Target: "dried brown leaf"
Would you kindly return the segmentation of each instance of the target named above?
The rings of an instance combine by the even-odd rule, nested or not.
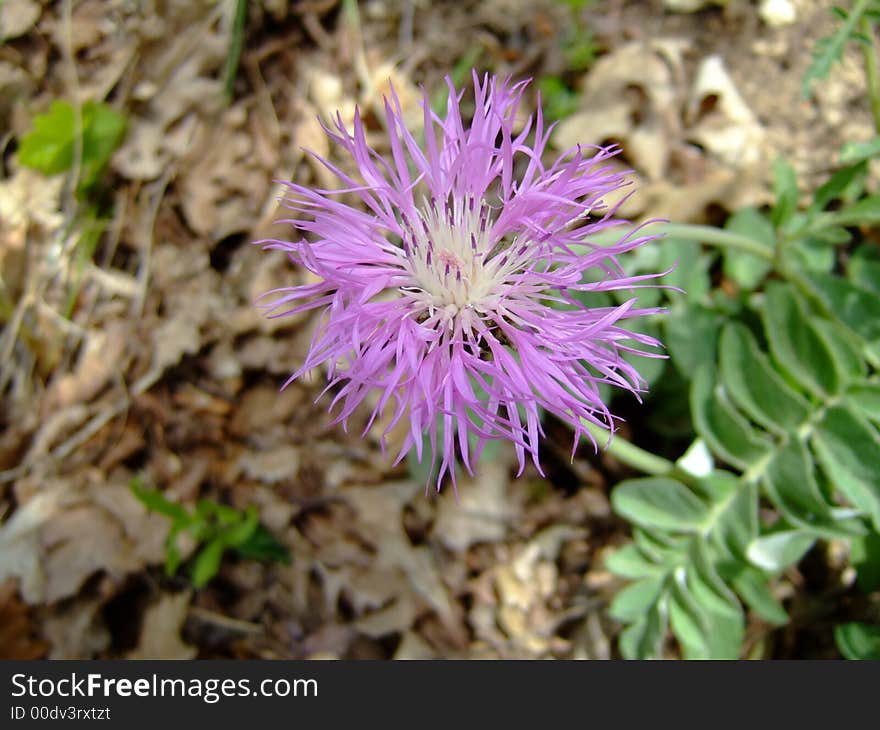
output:
[[[5,0],[0,6],[0,41],[20,37],[31,30],[41,15],[42,9],[40,3],[35,0]]]
[[[111,643],[111,636],[101,614],[103,602],[100,598],[79,599],[70,604],[64,603],[54,608],[44,621],[44,631],[51,644],[50,659],[73,660],[80,659],[92,659],[108,649]]]
[[[180,634],[186,619],[191,597],[189,591],[175,594],[162,594],[159,599],[146,610],[143,620],[138,646],[126,655],[128,659],[193,659],[196,655],[197,649],[183,641]]]
[[[47,653],[48,645],[39,635],[30,608],[21,601],[18,595],[16,581],[8,579],[0,585],[0,660],[31,660],[43,658]]]
[[[475,544],[483,542],[497,542],[504,539],[508,531],[508,525],[515,521],[518,509],[516,503],[511,500],[508,489],[510,480],[506,460],[490,461],[484,460],[478,465],[476,477],[461,479],[457,497],[450,491],[442,495],[438,504],[436,520],[433,527],[433,535],[451,550],[462,553]]]

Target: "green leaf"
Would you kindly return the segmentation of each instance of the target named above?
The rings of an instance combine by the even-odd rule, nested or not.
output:
[[[38,170],[47,175],[52,175],[67,171],[73,167],[76,147],[76,110],[69,102],[58,100],[52,102],[48,113],[35,117],[32,130],[22,137],[18,157],[20,164]],[[78,186],[80,192],[86,191],[95,184],[124,136],[127,121],[126,117],[104,103],[88,101],[81,108],[81,131],[82,147]]]
[[[713,451],[730,464],[744,470],[762,458],[769,449],[770,445],[763,437],[753,431],[750,425],[732,406],[727,399],[725,391],[715,385],[713,369],[705,365],[695,375],[691,389],[691,401],[692,417],[696,431],[706,442]]]
[[[752,419],[767,429],[780,433],[793,431],[805,422],[810,412],[809,404],[779,376],[765,355],[760,351],[753,334],[741,323],[729,323],[722,332],[719,355],[721,380],[735,403]]]
[[[880,154],[880,135],[871,140],[866,142],[846,142],[841,149],[840,158],[841,164],[852,165],[867,160]]]
[[[771,261],[737,250],[727,249],[724,254],[723,269],[725,276],[733,280],[744,290],[751,291],[757,287],[772,267]],[[755,242],[763,244],[771,254],[775,245],[775,232],[773,224],[755,208],[747,207],[739,210],[730,217],[723,228],[750,238]]]
[[[774,282],[767,286],[765,294],[766,299],[762,313],[772,356],[780,367],[793,379],[818,395],[826,396],[836,392],[840,385],[832,355],[807,318],[800,303],[789,286]]]
[[[641,376],[648,387],[652,386],[663,373],[665,369],[667,361],[665,357],[650,358],[630,353],[623,353],[624,359],[638,369]],[[653,337],[659,341],[661,337],[659,323],[653,318],[641,318],[641,321],[634,321],[621,322],[619,326],[623,329]],[[643,306],[641,301],[638,306]],[[661,351],[653,350],[659,353]]]
[[[863,354],[854,342],[858,338],[832,321],[820,319],[813,319],[812,325],[834,359],[836,370],[842,382],[847,383],[862,379],[866,373],[866,368]]]
[[[692,551],[693,562],[688,566],[677,569],[669,594],[669,619],[672,630],[682,647],[686,659],[734,659],[738,657],[743,637],[744,624],[742,610],[736,598],[717,576],[711,566]],[[700,542],[694,540],[691,547],[699,549]]]
[[[788,624],[789,618],[784,608],[771,592],[767,576],[760,571],[749,566],[743,566],[742,570],[732,579],[733,586],[749,608],[766,621],[774,625],[782,626]]]
[[[661,564],[667,565],[681,562],[684,558],[689,540],[687,536],[677,535],[667,532],[639,527],[636,525],[633,530],[633,538],[635,543],[647,558]]]
[[[880,462],[880,439],[868,422],[844,406],[836,405],[827,409],[823,417],[813,432],[812,445],[830,482],[856,507],[871,517],[876,529],[880,530],[880,480],[877,467]]]
[[[799,195],[796,175],[793,167],[782,158],[777,158],[773,165],[773,183],[775,198],[775,204],[771,213],[771,221],[776,228],[783,228],[791,219],[797,209]]]
[[[715,361],[717,337],[724,319],[717,312],[704,306],[691,304],[687,306],[678,307],[662,319],[666,334],[664,341],[671,356],[674,365],[684,377],[691,377],[701,366]]]
[[[802,95],[805,100],[811,96],[811,88],[813,81],[826,78],[835,62],[842,58],[844,47],[854,34],[862,12],[857,12],[856,7],[864,11],[867,3],[863,2],[857,5],[852,11],[845,15],[844,22],[835,33],[830,36],[817,41],[813,52],[813,59],[805,74],[802,84]]]
[[[670,627],[681,645],[685,659],[709,659],[711,655],[708,644],[709,620],[706,614],[690,594],[687,589],[676,581],[671,592],[668,606]]]
[[[165,549],[166,549],[165,571],[166,575],[170,577],[175,575],[183,558],[177,544],[177,538],[180,532],[180,528],[173,524],[166,539]]]
[[[292,561],[288,547],[276,539],[267,529],[260,525],[246,541],[236,547],[237,553],[247,559],[288,564]]]
[[[692,541],[689,554],[691,564],[687,572],[687,581],[690,593],[713,615],[724,616],[735,621],[742,621],[742,609],[736,597],[718,574],[708,554],[706,546],[702,539],[697,538]]]
[[[130,489],[136,498],[150,511],[158,513],[170,518],[178,527],[184,527],[194,520],[184,507],[167,499],[160,491],[144,488],[140,477],[134,477],[129,484]]]
[[[807,277],[826,309],[836,318],[869,343],[880,341],[880,296],[841,277],[818,273],[811,273]]]
[[[710,502],[715,509],[720,504],[729,502],[735,495],[739,489],[740,485],[739,479],[731,472],[713,469],[701,479],[696,486],[698,494]],[[695,443],[702,444],[702,439],[696,439]]]
[[[775,453],[765,472],[762,482],[767,495],[786,520],[796,526],[832,537],[850,537],[853,533],[854,526],[843,521],[837,522],[832,512],[832,506],[827,503],[815,479],[812,459],[803,443],[797,439],[792,439]]]
[[[741,608],[737,602],[738,613],[736,617],[725,614],[710,613],[710,630],[708,638],[709,658],[716,660],[734,660],[739,658],[741,649],[745,635],[744,618]]]
[[[649,577],[655,577],[665,570],[662,566],[648,560],[635,544],[628,544],[614,551],[605,561],[606,568],[616,575],[634,580]]]
[[[842,655],[848,660],[880,660],[880,626],[871,625],[863,623],[852,622],[835,626],[834,631],[835,641]]]
[[[852,239],[852,234],[848,229],[841,226],[823,226],[814,230],[806,239],[806,243],[814,246],[823,248],[827,251],[830,246],[841,246],[849,243]],[[821,266],[809,267],[815,270],[821,270],[826,271],[831,267],[827,267]],[[832,260],[835,258],[834,252],[830,252]]]
[[[807,236],[796,240],[793,246],[785,249],[786,259],[792,258],[797,268],[810,272],[828,273],[834,268],[836,255],[834,249],[825,242],[813,236]]]
[[[853,253],[848,264],[848,276],[853,283],[880,296],[880,253],[876,246],[867,244],[858,247]]]
[[[196,505],[196,513],[206,521],[210,521],[220,527],[226,527],[238,524],[242,521],[244,517],[242,513],[230,506],[221,504],[213,500],[205,498],[199,500]]]
[[[51,103],[48,112],[34,118],[32,129],[22,137],[18,152],[18,160],[21,165],[37,170],[46,175],[52,175],[69,170],[73,166],[75,130],[75,110],[69,102],[56,100]]]
[[[649,477],[621,482],[612,492],[612,503],[617,513],[637,524],[667,530],[676,530],[686,532],[699,530],[708,516],[708,507],[683,484],[672,479],[661,477]]]
[[[240,512],[236,514],[237,522],[230,525],[220,532],[219,537],[227,547],[237,547],[250,540],[256,531],[259,525],[259,515],[257,509],[251,505],[243,516]]]
[[[609,615],[616,620],[626,623],[637,620],[645,615],[648,610],[657,600],[665,584],[665,577],[661,575],[644,578],[627,586],[616,595],[609,608]]]
[[[850,226],[871,225],[880,222],[880,194],[872,194],[853,204],[847,206],[841,210],[826,214],[825,219],[828,223],[840,226]]]
[[[95,184],[115,151],[122,142],[127,124],[127,118],[106,104],[89,101],[83,107],[83,150],[82,169],[80,177],[80,189],[88,189]]]
[[[191,581],[194,587],[199,588],[204,587],[219,571],[225,546],[222,540],[218,538],[211,541],[199,552],[192,567],[191,577]]]
[[[846,397],[847,403],[876,424],[880,424],[880,383],[874,382],[866,382],[850,386],[846,393]]]
[[[756,484],[746,483],[725,472],[717,472],[703,481],[703,484],[723,480],[736,487],[723,502],[714,507],[714,523],[711,535],[713,545],[723,558],[721,562],[744,563],[748,561],[747,554],[748,547],[758,534],[758,492]]]
[[[655,267],[661,271],[672,269],[664,278],[663,284],[683,290],[685,295],[674,292],[669,292],[670,299],[686,296],[688,302],[697,302],[705,299],[711,288],[709,271],[713,258],[692,242],[672,237],[668,237],[656,242],[660,249],[659,259]]]
[[[813,201],[808,212],[808,216],[814,216],[826,208],[832,201],[841,199],[856,186],[861,191],[861,185],[857,185],[864,176],[868,167],[864,164],[855,164],[841,169],[834,173],[831,178],[817,189],[813,196]],[[820,231],[815,231],[816,235],[821,235]]]
[[[880,533],[872,532],[866,535],[854,537],[851,543],[850,559],[856,570],[858,588],[864,593],[869,593],[880,589]]]
[[[666,601],[662,596],[646,613],[620,634],[619,645],[622,656],[626,659],[645,659],[659,657],[667,626],[667,614]]]
[[[816,536],[810,533],[799,530],[784,530],[756,538],[749,547],[748,556],[754,565],[771,572],[777,572],[800,561],[803,556],[812,546],[815,542]]]

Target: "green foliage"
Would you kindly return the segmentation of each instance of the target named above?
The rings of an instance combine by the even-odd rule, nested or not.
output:
[[[756,289],[772,268],[771,261],[745,253],[728,250],[724,252],[723,271],[724,275],[738,284],[742,290],[749,291]],[[747,236],[764,246],[770,254],[774,247],[776,238],[773,223],[755,208],[743,208],[732,215],[725,224],[725,229]]]
[[[804,77],[802,85],[802,94],[805,99],[810,97],[813,82],[827,77],[835,63],[841,59],[845,47],[850,40],[856,40],[860,39],[857,29],[860,19],[870,10],[877,10],[880,6],[876,1],[868,0],[856,0],[851,11],[847,11],[839,7],[833,8],[832,12],[843,21],[839,27],[832,35],[817,42],[813,54],[813,60]]]
[[[575,10],[581,10],[587,7],[592,4],[596,0],[556,0],[559,4],[566,5],[570,7]]]
[[[854,165],[858,163],[872,158],[880,154],[880,137],[876,137],[868,142],[849,142],[844,144],[841,150],[840,159],[841,163],[847,165]]]
[[[880,590],[880,534],[872,533],[852,539],[850,558],[857,573],[857,586],[864,593]]]
[[[880,626],[874,626],[862,623],[854,622],[839,625],[835,627],[834,636],[838,648],[845,658],[852,660],[880,660]]]
[[[584,25],[576,18],[572,23],[563,29],[560,45],[566,64],[566,71],[578,73],[584,72],[594,64],[600,52],[600,47],[592,31]]]
[[[18,153],[18,159],[21,164],[50,176],[69,171],[75,166],[78,135],[81,146],[80,166],[77,191],[83,197],[96,185],[112,155],[123,139],[127,122],[127,118],[105,103],[87,101],[79,111],[79,120],[76,107],[66,101],[54,100],[47,113],[35,117],[32,129],[22,138]]]
[[[715,257],[689,240],[668,239],[659,245],[661,265],[678,264],[665,283],[686,290],[687,296],[671,292],[664,328],[672,365],[684,379],[695,443],[707,446],[716,461],[710,472],[690,473],[684,458],[669,474],[620,482],[612,492],[613,509],[634,526],[634,542],[611,556],[607,567],[633,582],[615,598],[609,613],[625,625],[618,646],[627,658],[659,657],[667,630],[672,632],[685,658],[734,658],[740,656],[747,609],[774,626],[788,622],[785,610],[773,594],[774,580],[822,539],[849,541],[860,588],[870,591],[880,587],[880,393],[880,256],[870,244],[855,245],[848,256],[840,257],[838,248],[880,221],[880,197],[867,192],[866,174],[869,157],[880,153],[880,143],[845,148],[845,165],[814,191],[803,210],[795,172],[784,161],[775,164],[775,202],[768,215],[748,207],[731,216],[724,230],[750,242],[748,250],[722,246],[722,274],[739,288],[732,296],[712,287],[708,273]],[[834,633],[845,656],[867,657],[878,651],[877,627],[846,623]],[[771,520],[759,520],[759,502],[772,512]]]
[[[569,88],[567,84],[558,76],[544,76],[539,79],[538,86],[541,95],[542,107],[546,118],[553,121],[563,119],[577,110],[579,99],[577,94]]]
[[[193,585],[197,588],[205,586],[219,571],[224,554],[231,549],[244,558],[285,563],[291,561],[288,549],[274,538],[259,522],[259,516],[255,507],[251,506],[243,512],[207,499],[199,500],[192,512],[181,505],[170,501],[160,491],[144,488],[139,478],[134,478],[130,485],[131,491],[149,510],[165,516],[172,521],[166,544],[166,574],[172,576],[179,570],[182,558],[177,542],[180,533],[187,533],[201,546],[190,566],[190,578]]]
[[[689,486],[672,478],[648,478],[625,481],[615,488],[612,499],[615,510],[637,526],[634,543],[611,556],[607,565],[612,571],[636,581],[616,596],[610,608],[611,616],[628,625],[621,636],[620,647],[625,658],[645,658],[658,656],[661,640],[668,625],[679,641],[685,658],[736,658],[743,638],[744,616],[742,606],[727,582],[732,576],[726,568],[730,562],[737,562],[756,532],[756,495],[740,489],[734,476],[724,472],[717,472]]]

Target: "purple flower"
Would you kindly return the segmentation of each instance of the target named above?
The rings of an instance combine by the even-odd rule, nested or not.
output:
[[[420,463],[427,441],[433,468],[439,458],[437,487],[458,461],[470,472],[487,440],[506,439],[514,443],[521,473],[528,452],[540,472],[541,408],[573,427],[575,447],[585,431],[584,420],[614,430],[614,418],[599,394],[602,382],[639,394],[645,384],[623,353],[657,356],[636,347],[660,345],[653,338],[623,329],[621,321],[660,311],[635,308],[635,295],[619,306],[588,307],[581,301],[590,293],[650,286],[657,275],[626,276],[615,257],[652,239],[631,228],[612,245],[591,244],[590,237],[619,223],[601,199],[627,184],[607,163],[617,149],[577,147],[545,166],[543,156],[552,127],[545,127],[540,108],[516,133],[516,114],[527,82],[515,83],[474,75],[475,113],[468,127],[459,108],[463,94],[451,84],[445,119],[434,114],[424,98],[424,144],[405,128],[400,103],[394,92],[384,103],[390,154],[384,157],[368,144],[363,121],[356,111],[350,133],[338,113],[327,134],[353,158],[358,170],[356,178],[318,157],[341,182],[339,190],[314,190],[289,182],[286,204],[297,216],[288,222],[309,237],[296,242],[266,240],[265,248],[286,250],[291,260],[315,274],[318,283],[272,290],[265,307],[274,318],[313,308],[322,312],[308,357],[287,383],[320,365],[327,366],[337,422],[344,423],[373,390],[379,392],[367,430],[382,413],[390,417],[381,441],[403,418],[409,427],[397,461],[413,449]],[[353,208],[340,198],[354,193],[362,205]]]

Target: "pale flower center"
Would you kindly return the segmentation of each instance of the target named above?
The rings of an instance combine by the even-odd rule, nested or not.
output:
[[[512,250],[516,242],[491,241],[492,222],[489,208],[480,201],[468,198],[452,200],[450,205],[439,207],[433,202],[425,202],[416,221],[404,219],[403,226],[405,230],[403,244],[407,266],[413,278],[413,285],[404,288],[405,292],[429,309],[445,309],[451,313],[467,308],[488,304],[497,299],[507,278],[524,265],[525,245],[514,255]]]

